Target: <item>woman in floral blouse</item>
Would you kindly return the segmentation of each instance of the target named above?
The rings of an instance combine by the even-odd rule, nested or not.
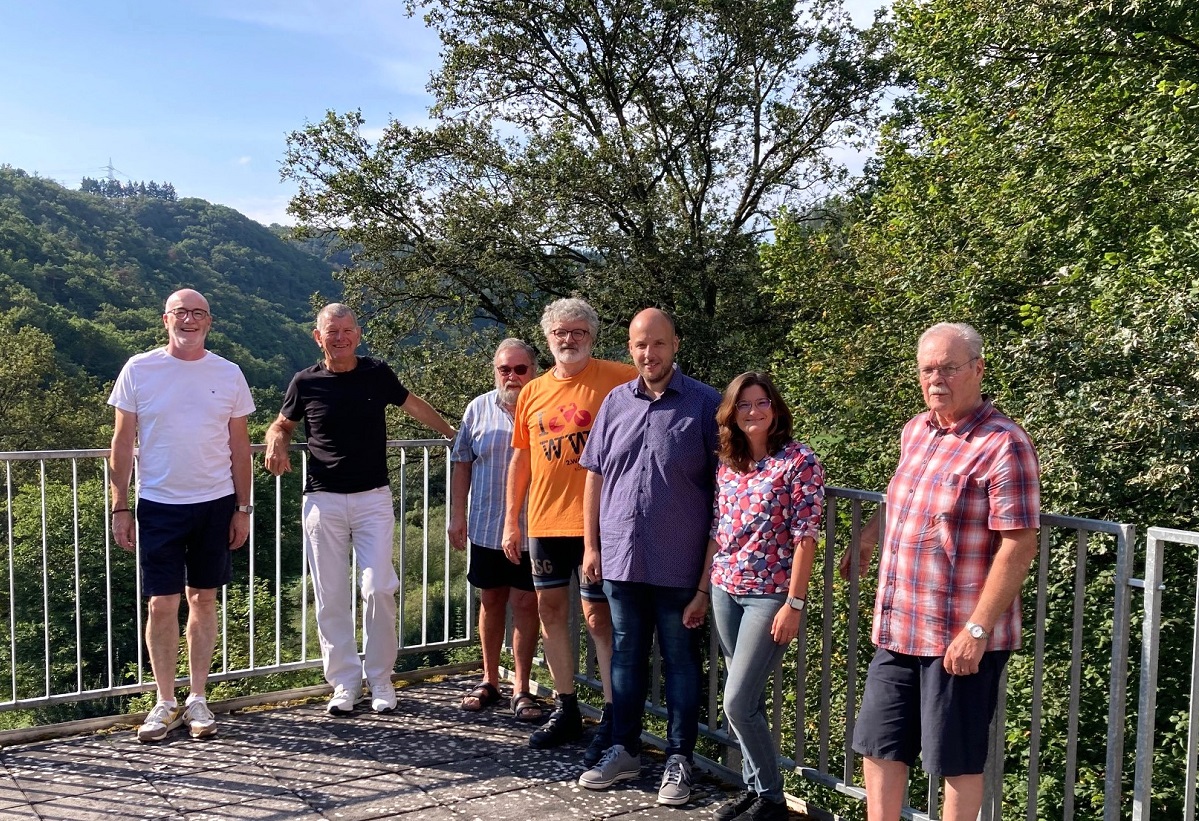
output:
[[[709,545],[711,596],[714,620],[726,665],[724,711],[741,747],[746,791],[717,812],[716,819],[754,821],[787,818],[778,758],[766,713],[765,689],[769,675],[799,630],[825,500],[823,468],[811,448],[792,439],[792,415],[767,374],[751,372],[736,377],[726,390],[717,414],[720,436],[715,519]],[[702,611],[685,613],[693,626],[703,621]]]

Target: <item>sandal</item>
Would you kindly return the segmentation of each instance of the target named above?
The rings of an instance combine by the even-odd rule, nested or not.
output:
[[[460,709],[469,712],[480,712],[500,700],[501,695],[497,688],[488,682],[483,682],[461,698]]]
[[[544,709],[541,703],[528,692],[521,692],[514,695],[511,701],[511,709],[514,717],[517,721],[528,722],[540,721],[544,716]]]

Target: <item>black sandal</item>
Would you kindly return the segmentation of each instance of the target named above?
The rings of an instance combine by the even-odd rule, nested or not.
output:
[[[517,721],[528,722],[536,722],[542,720],[545,714],[543,705],[533,696],[528,692],[515,693],[511,701],[511,709],[514,717]]]
[[[483,682],[461,698],[460,709],[469,712],[479,712],[501,700],[501,695],[497,688],[488,682]]]

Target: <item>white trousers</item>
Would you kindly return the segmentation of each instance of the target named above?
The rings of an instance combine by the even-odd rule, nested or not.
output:
[[[397,612],[395,595],[399,585],[393,562],[393,542],[395,518],[389,486],[352,494],[317,492],[304,495],[303,514],[304,543],[313,583],[316,617],[325,677],[330,685],[357,690],[364,675],[369,680],[392,675],[397,655]],[[354,592],[350,576],[350,551],[351,543],[357,560],[363,604],[363,658],[359,658],[352,607]]]

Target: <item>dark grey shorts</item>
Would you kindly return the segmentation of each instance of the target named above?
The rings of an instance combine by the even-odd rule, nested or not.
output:
[[[582,563],[584,547],[583,537],[530,537],[530,552],[534,585],[537,590],[549,589],[568,586],[573,576]],[[580,580],[580,597],[588,601],[607,602],[602,583],[584,583]]]
[[[486,547],[470,542],[470,564],[467,578],[471,585],[479,589],[491,589],[509,587],[531,592],[534,590],[530,557],[528,552],[522,552],[520,564],[514,564],[508,560],[503,550]]]
[[[232,574],[232,552],[229,548],[229,529],[235,506],[235,496],[231,494],[212,501],[190,504],[168,504],[140,499],[136,510],[143,596],[181,595],[186,587],[197,589],[213,589],[222,587],[230,581]]]
[[[1007,650],[985,652],[978,673],[970,676],[952,676],[944,671],[941,657],[912,656],[879,649],[871,662],[853,737],[853,749],[861,755],[913,765],[919,755],[924,770],[930,774],[948,777],[983,773],[989,747],[989,726],[997,703],[999,682],[1010,654]]]

